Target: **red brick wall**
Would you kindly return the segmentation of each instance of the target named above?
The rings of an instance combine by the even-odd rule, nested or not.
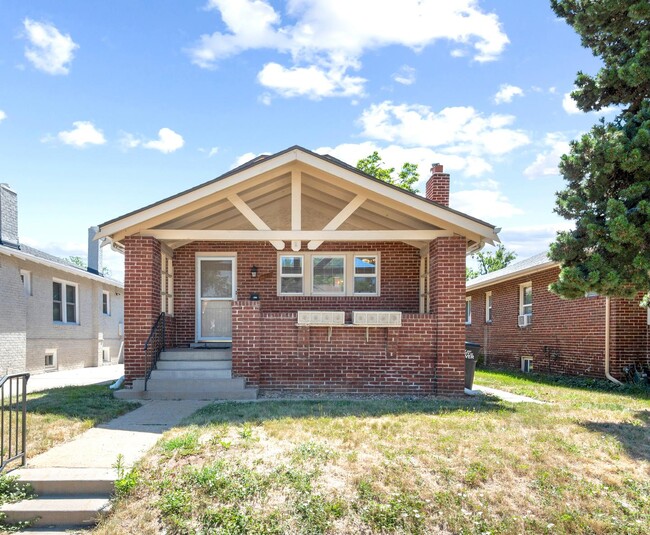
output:
[[[466,243],[464,238],[458,237],[439,238],[430,243],[430,290],[431,312],[436,318],[437,339],[436,358],[436,393],[447,395],[462,395],[464,391],[464,333],[465,271]]]
[[[124,330],[124,358],[126,383],[130,385],[134,378],[143,378],[145,374],[147,363],[145,362],[144,345],[155,321],[160,313],[161,303],[160,292],[161,270],[161,254],[160,243],[153,238],[135,237],[128,237],[124,239],[125,251],[125,261]]]
[[[604,377],[605,313],[605,299],[601,297],[587,297],[574,300],[565,300],[548,291],[548,285],[558,277],[559,269],[554,267],[534,274],[493,285],[489,287],[467,292],[472,298],[472,324],[466,328],[466,340],[481,344],[489,365],[520,368],[520,356],[533,356],[534,370],[547,373]],[[640,359],[646,362],[649,348],[645,309],[638,308],[638,302],[612,298],[610,355],[611,359],[610,372],[620,379],[622,366]],[[520,329],[517,324],[519,309],[519,284],[532,281],[533,303],[533,325]],[[485,294],[488,290],[493,292],[493,323],[485,322]]]
[[[247,383],[257,385],[264,389],[276,389],[306,392],[380,393],[427,395],[434,393],[434,375],[435,319],[432,315],[404,314],[402,328],[370,328],[368,341],[365,328],[351,327],[333,327],[330,339],[327,327],[305,327],[296,325],[297,317],[293,312],[261,312],[260,302],[240,301],[233,306],[233,374],[247,378]]]
[[[352,310],[374,309],[379,310],[396,310],[413,313],[419,312],[419,250],[402,243],[385,242],[364,244],[358,243],[326,243],[319,247],[318,252],[337,252],[376,251],[380,252],[380,297],[354,297],[277,296],[277,250],[267,242],[235,242],[229,243],[207,242],[194,242],[175,250],[173,260],[174,268],[175,317],[176,323],[176,344],[181,346],[195,341],[195,259],[197,253],[214,252],[234,252],[237,256],[238,299],[248,300],[251,293],[259,293],[261,309],[265,312],[294,312],[298,310],[345,310],[348,314]],[[250,271],[254,264],[258,269],[258,278],[251,278]],[[290,248],[283,253],[291,254]]]

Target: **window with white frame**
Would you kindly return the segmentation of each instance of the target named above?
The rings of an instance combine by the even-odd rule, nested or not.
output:
[[[20,272],[20,276],[23,287],[24,295],[28,297],[32,295],[32,283],[31,272],[27,270],[21,269]]]
[[[491,291],[485,292],[485,320],[487,323],[491,323],[493,319],[493,296]]]
[[[363,294],[372,295],[377,295],[377,267],[378,259],[377,255],[354,255],[354,262],[353,266],[354,272],[354,294],[363,295]]]
[[[302,295],[304,290],[304,257],[301,255],[280,255],[280,286],[279,290],[282,295]]]
[[[53,321],[55,322],[79,324],[78,309],[78,286],[77,284],[55,279],[53,282]]]
[[[532,305],[533,301],[532,290],[532,282],[527,282],[519,285],[519,314],[531,316],[532,314]]]
[[[110,292],[103,289],[102,294],[102,313],[105,315],[110,315]]]
[[[335,296],[379,296],[380,277],[379,254],[375,252],[371,253],[346,252],[326,253],[281,254],[278,257],[278,294],[289,296],[294,295]]]
[[[465,310],[465,324],[467,325],[471,324],[471,310],[472,298],[470,297],[466,297]]]
[[[170,254],[165,251],[161,251],[161,312],[164,312],[169,315],[174,315],[174,282],[173,263],[171,254]]]

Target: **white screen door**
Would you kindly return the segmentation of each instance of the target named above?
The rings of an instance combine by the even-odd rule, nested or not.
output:
[[[236,280],[235,257],[198,257],[197,265],[197,341],[232,341],[232,321],[231,317],[232,303],[235,297]]]

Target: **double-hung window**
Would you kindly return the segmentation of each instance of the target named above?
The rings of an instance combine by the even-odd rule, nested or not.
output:
[[[519,299],[520,306],[519,307],[519,314],[523,316],[532,316],[532,306],[533,302],[532,289],[532,283],[530,282],[520,284],[519,291],[520,294]]]
[[[465,324],[470,326],[471,322],[471,312],[472,298],[470,297],[466,297],[465,308]]]
[[[161,254],[161,311],[169,315],[174,315],[174,277],[172,256],[164,251]]]
[[[378,259],[377,255],[354,255],[354,293],[360,295],[364,294],[373,295],[377,295],[377,269]]]
[[[53,280],[53,321],[57,322],[79,324],[78,311],[78,285],[74,283],[58,280]]]
[[[485,319],[486,323],[491,323],[493,320],[493,296],[491,291],[485,292]]]
[[[287,256],[282,255],[280,258],[280,294],[287,295],[302,295],[304,290],[304,257],[301,255]]]
[[[102,313],[105,315],[110,315],[110,292],[105,290],[103,291],[102,292]]]

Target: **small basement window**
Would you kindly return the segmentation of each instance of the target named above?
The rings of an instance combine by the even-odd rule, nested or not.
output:
[[[45,351],[44,360],[44,368],[48,371],[52,371],[57,369],[57,353],[56,349],[49,349]]]

